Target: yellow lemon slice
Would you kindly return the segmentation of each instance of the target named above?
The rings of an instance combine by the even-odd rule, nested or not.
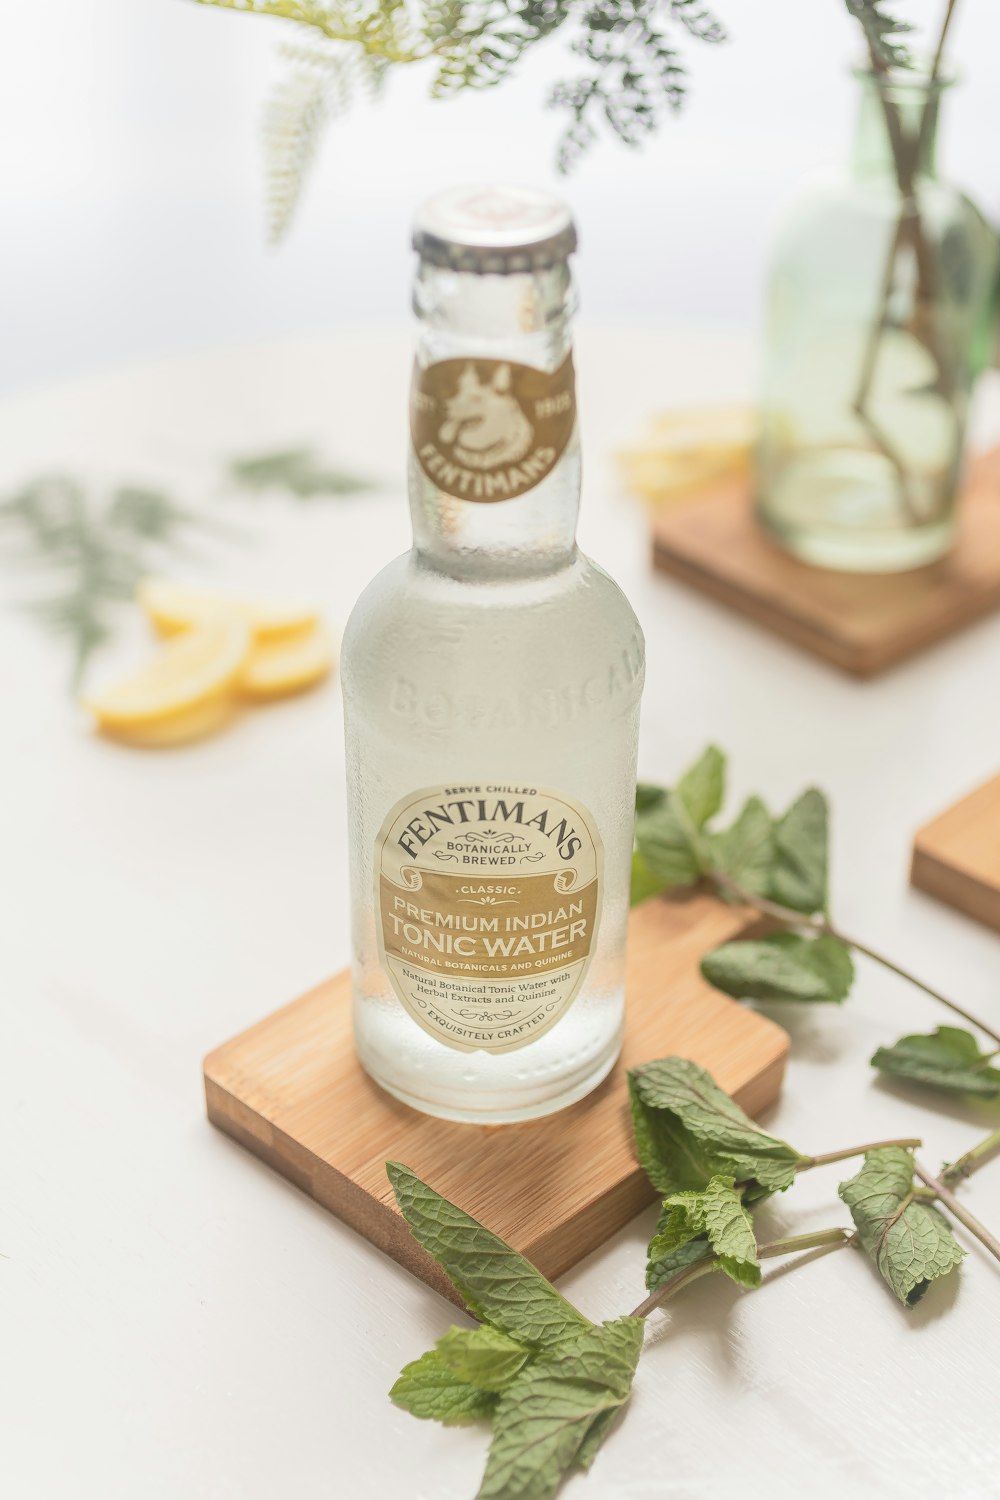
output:
[[[187,630],[223,613],[234,614],[245,620],[255,638],[266,641],[298,632],[316,623],[317,611],[310,606],[289,601],[253,599],[149,577],[140,583],[137,590],[138,601],[157,630],[165,636]]]
[[[241,672],[240,689],[245,696],[258,700],[265,700],[302,691],[315,685],[329,674],[335,662],[335,648],[331,636],[320,626],[280,640],[255,644]]]
[[[82,702],[94,716],[100,728],[112,732],[135,731],[165,722],[175,716],[206,708],[231,697],[250,648],[250,632],[245,622],[234,616],[221,616],[170,641],[135,672]]]
[[[203,739],[221,730],[235,717],[238,705],[232,693],[226,692],[191,709],[177,711],[156,719],[127,724],[99,722],[100,731],[104,736],[134,747],[149,748],[167,748]]]

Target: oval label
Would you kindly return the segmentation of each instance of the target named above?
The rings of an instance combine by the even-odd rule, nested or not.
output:
[[[566,449],[576,421],[575,382],[571,353],[554,373],[505,360],[459,358],[414,367],[411,386],[410,423],[414,452],[425,475],[444,493],[472,502],[490,503],[519,497],[546,478]]]
[[[545,788],[485,785],[460,787],[437,786],[409,795],[391,810],[380,829],[375,852],[376,904],[379,958],[396,994],[414,1020],[438,1041],[458,1050],[510,1051],[528,1044],[555,1026],[575,998],[588,967],[600,919],[603,846],[592,818],[580,804]]]

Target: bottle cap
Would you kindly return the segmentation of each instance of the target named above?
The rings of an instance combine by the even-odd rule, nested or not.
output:
[[[559,265],[577,248],[576,230],[568,207],[557,197],[535,189],[497,186],[474,186],[450,190],[426,201],[416,213],[412,246],[426,263],[456,271],[499,275],[532,272]]]

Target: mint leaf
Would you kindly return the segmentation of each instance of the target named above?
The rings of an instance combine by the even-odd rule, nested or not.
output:
[[[812,939],[782,931],[759,940],[738,941],[722,945],[703,957],[700,968],[705,978],[718,989],[736,998],[768,1001],[839,1002],[846,998],[854,979],[854,967],[849,950],[840,940],[826,934]]]
[[[713,1174],[714,1158],[670,1111],[648,1105],[640,1090],[637,1079],[630,1073],[628,1081],[634,1140],[639,1161],[654,1188],[662,1198],[681,1189],[696,1189],[707,1184]]]
[[[399,1163],[389,1161],[385,1167],[400,1209],[416,1239],[444,1269],[472,1312],[513,1339],[539,1349],[553,1349],[565,1339],[594,1327],[531,1264],[496,1235],[417,1178],[411,1170]]]
[[[693,885],[702,877],[698,849],[698,835],[677,795],[667,790],[660,800],[637,812],[635,832],[636,845],[644,865],[661,890]]]
[[[390,1391],[390,1398],[395,1404],[419,1418],[437,1420],[447,1425],[465,1424],[491,1416],[499,1398],[495,1392],[479,1388],[455,1374],[436,1347],[405,1366]]]
[[[630,906],[635,906],[666,889],[664,882],[652,872],[639,850],[633,849],[630,885]]]
[[[649,1258],[659,1265],[674,1252],[704,1234],[719,1260],[719,1269],[743,1286],[754,1287],[760,1284],[761,1274],[752,1222],[732,1179],[715,1175],[703,1191],[676,1193],[665,1199],[663,1225],[649,1246]]]
[[[667,789],[657,785],[639,782],[636,787],[636,813],[640,814],[647,811],[661,803],[667,794]]]
[[[871,1065],[890,1075],[945,1090],[988,1098],[1000,1098],[1000,1070],[988,1063],[989,1054],[982,1053],[973,1034],[961,1028],[942,1026],[929,1035],[916,1034],[905,1036],[888,1048],[880,1047],[871,1059]]]
[[[952,1234],[947,1220],[932,1204],[913,1198],[913,1160],[908,1150],[892,1146],[867,1153],[860,1172],[840,1185],[839,1194],[849,1208],[863,1246],[900,1302],[910,1308],[922,1297],[930,1282],[954,1270],[965,1255]]]
[[[683,774],[677,784],[676,795],[694,827],[699,830],[719,812],[723,803],[725,787],[725,757],[717,747],[709,746],[694,765]]]
[[[714,1254],[706,1236],[701,1236],[662,1256],[653,1256],[652,1250],[656,1240],[655,1235],[650,1244],[646,1270],[646,1286],[650,1291],[655,1290],[678,1272],[689,1265],[707,1258]],[[666,1214],[662,1214],[658,1226],[658,1234],[666,1219]]]
[[[446,1368],[459,1378],[485,1391],[499,1392],[505,1389],[533,1356],[533,1351],[488,1325],[472,1329],[452,1328],[436,1342],[436,1348]]]
[[[728,829],[708,836],[713,867],[731,878],[753,895],[767,896],[771,889],[771,874],[774,857],[774,839],[772,819],[763,801],[758,796],[750,796],[734,822]]]
[[[609,1429],[614,1415],[628,1398],[643,1339],[643,1321],[625,1316],[582,1333],[558,1353],[541,1359],[522,1372],[501,1397],[494,1413],[494,1434],[478,1500],[549,1500],[569,1470],[576,1465],[587,1467]]]
[[[825,795],[813,787],[803,793],[774,827],[775,858],[771,876],[771,895],[774,900],[799,912],[810,914],[826,911],[828,890],[828,806]]]
[[[632,1070],[628,1076],[637,1149],[642,1164],[655,1188],[665,1197],[677,1191],[706,1188],[712,1176],[720,1175],[749,1185],[747,1197],[761,1196],[757,1188],[767,1191],[784,1190],[794,1179],[797,1163],[803,1159],[789,1144],[760,1130],[706,1072],[691,1061],[670,1056]]]
[[[702,832],[705,825],[720,809],[724,793],[725,759],[716,747],[710,746],[693,766],[686,770],[673,790],[642,784],[637,787],[635,840],[641,863],[633,866],[633,904],[655,892],[695,884],[711,865],[707,839]]]

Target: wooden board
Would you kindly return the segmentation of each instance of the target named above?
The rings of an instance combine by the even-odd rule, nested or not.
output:
[[[756,524],[747,480],[728,481],[683,504],[657,515],[653,523],[653,552],[656,568],[694,587],[855,676],[870,677],[929,646],[1000,607],[1000,447],[971,463],[959,507],[959,533],[953,553],[935,564],[903,574],[849,574],[808,566],[785,553]]]
[[[911,882],[920,889],[995,929],[1000,930],[1000,779],[1000,775],[987,782],[934,819],[918,832],[914,844],[911,869]]]
[[[350,977],[345,971],[210,1053],[204,1066],[208,1118],[430,1285],[455,1301],[451,1286],[430,1257],[415,1243],[396,1208],[384,1169],[386,1159],[399,1159],[514,1245],[550,1277],[558,1276],[600,1244],[652,1199],[653,1193],[633,1154],[624,1071],[632,1065],[676,1052],[700,1063],[753,1115],[778,1097],[789,1043],[784,1031],[767,1019],[719,994],[700,978],[697,961],[713,946],[752,928],[755,915],[701,896],[684,901],[649,900],[630,916],[626,1037],[622,1058],[609,1077],[586,1099],[555,1115],[527,1123],[494,1127],[450,1123],[415,1112],[378,1088],[359,1067],[352,1047]]]

